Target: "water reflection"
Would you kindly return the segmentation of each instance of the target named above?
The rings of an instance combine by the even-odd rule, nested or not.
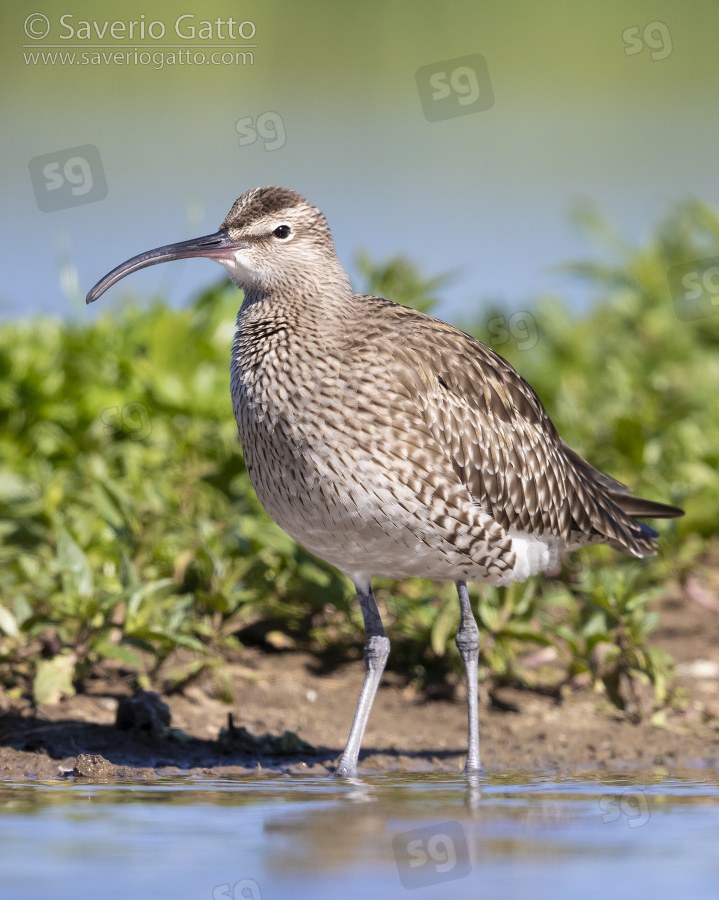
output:
[[[719,868],[713,848],[719,820],[719,788],[715,772],[672,774],[649,772],[638,774],[528,777],[526,773],[481,776],[382,776],[344,781],[286,776],[243,777],[212,781],[192,779],[88,785],[65,781],[0,785],[0,898],[158,897],[338,897],[422,897],[605,896],[608,871],[618,877],[612,896],[651,893],[671,897],[673,884],[682,884],[682,896],[716,896]]]

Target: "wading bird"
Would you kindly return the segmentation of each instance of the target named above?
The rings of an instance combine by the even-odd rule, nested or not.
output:
[[[362,738],[390,647],[373,594],[371,577],[418,577],[456,582],[462,620],[456,638],[467,677],[468,733],[467,773],[480,772],[477,687],[479,635],[466,588],[467,580],[506,586],[554,566],[562,552],[601,542],[638,557],[655,552],[657,532],[636,518],[670,518],[683,514],[680,509],[633,496],[626,486],[592,467],[561,440],[535,392],[504,359],[474,338],[437,319],[382,298],[352,294],[348,276],[339,261],[325,216],[296,192],[278,186],[250,190],[236,201],[216,233],[145,252],[116,267],[87,294],[89,304],[125,275],[149,265],[190,257],[206,257],[221,263],[244,294],[231,358],[231,395],[247,469],[257,495],[272,518],[297,541],[348,576],[355,585],[366,628],[365,677],[347,743],[335,774],[355,776]]]

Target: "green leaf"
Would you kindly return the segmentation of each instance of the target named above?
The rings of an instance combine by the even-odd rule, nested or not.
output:
[[[49,660],[43,660],[38,663],[33,685],[33,695],[36,703],[55,704],[64,696],[73,696],[75,692],[72,682],[72,678],[77,657],[72,651],[67,653],[59,654]]]
[[[117,660],[129,667],[135,669],[144,669],[143,659],[137,651],[126,645],[113,643],[106,639],[96,642],[94,648],[98,655],[104,658]]]
[[[86,555],[64,528],[57,528],[57,556],[63,575],[63,584],[66,590],[82,598],[88,598],[92,596],[94,588],[93,575]]]
[[[487,631],[495,634],[502,628],[501,615],[499,611],[493,604],[488,601],[480,600],[478,607],[478,614],[481,621]]]
[[[442,606],[436,618],[431,631],[431,645],[432,649],[437,656],[444,656],[446,649],[447,641],[451,634],[455,634],[459,626],[460,618],[460,613],[458,604],[448,603]]]
[[[0,628],[9,636],[13,638],[18,638],[20,633],[18,625],[14,615],[8,609],[1,605],[0,606]]]
[[[22,594],[20,594],[15,597],[14,604],[14,616],[19,625],[23,625],[32,615],[32,608],[26,597]]]
[[[5,504],[15,503],[33,499],[40,494],[40,487],[31,480],[6,469],[0,469],[0,503]]]
[[[153,582],[146,583],[132,592],[127,605],[127,618],[128,628],[132,626],[133,620],[138,616],[140,609],[150,597],[155,602],[171,594],[177,589],[177,585],[172,578],[163,578]]]

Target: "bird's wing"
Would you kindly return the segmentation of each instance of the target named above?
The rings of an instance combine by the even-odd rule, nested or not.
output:
[[[554,536],[570,543],[599,540],[640,555],[653,551],[652,531],[621,509],[609,494],[630,496],[626,486],[593,468],[563,443],[535,392],[507,361],[477,340],[447,324],[410,309],[393,304],[382,309],[383,318],[393,320],[392,375],[400,391],[413,398],[422,426],[431,432],[439,467],[449,464],[476,502],[505,528],[530,534]]]

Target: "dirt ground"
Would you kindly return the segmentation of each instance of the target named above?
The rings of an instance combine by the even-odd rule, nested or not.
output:
[[[164,697],[172,719],[153,720],[153,709],[128,730],[116,728],[117,706],[131,693],[128,684],[120,679],[98,678],[88,680],[85,692],[56,705],[36,707],[0,694],[0,781],[66,777],[107,779],[163,777],[185,775],[216,777],[266,770],[323,775],[333,770],[349,730],[364,671],[360,658],[323,675],[316,659],[307,653],[246,651],[230,668],[236,699],[231,705],[211,696],[201,682],[186,689],[184,694]],[[676,661],[679,701],[667,706],[665,716],[632,724],[584,679],[564,690],[560,699],[504,688],[480,707],[481,751],[485,771],[552,770],[572,771],[658,766],[674,769],[719,765],[719,598],[699,589],[660,602],[661,623],[651,642],[670,651]],[[398,672],[386,672],[371,715],[360,759],[360,774],[406,771],[458,771],[463,766],[466,736],[465,696],[460,684],[452,699],[426,700]],[[232,713],[232,728],[228,732],[228,713]]]

